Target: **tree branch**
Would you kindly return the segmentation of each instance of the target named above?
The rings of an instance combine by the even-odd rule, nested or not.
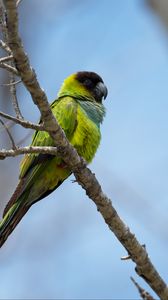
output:
[[[8,56],[0,58],[0,63],[2,63],[13,59],[13,56],[11,55]]]
[[[15,124],[14,122],[10,121],[9,121],[5,123],[5,125],[8,129],[12,128]],[[1,130],[0,128],[0,133],[4,131],[5,130],[3,127]]]
[[[141,297],[143,298],[141,299],[148,300],[155,300],[149,293],[142,288],[141,287],[135,280],[132,276],[131,279],[134,284],[137,288]]]
[[[13,157],[24,154],[33,154],[31,153],[38,154],[40,153],[45,154],[58,155],[58,152],[56,147],[42,147],[38,146],[32,147],[34,146],[29,146],[27,147],[16,147],[18,148],[8,150],[4,149],[0,150],[0,160],[5,159],[7,157]]]
[[[6,131],[8,135],[12,145],[12,149],[15,150],[16,150],[16,146],[13,138],[8,128],[4,122],[0,119],[0,123],[2,124]]]
[[[13,67],[8,64],[0,62],[0,68],[6,69],[7,71],[13,73],[15,75],[19,76],[19,73],[16,68]]]
[[[108,226],[122,244],[127,250],[132,259],[136,264],[136,270],[139,275],[143,277],[146,281],[161,299],[166,300],[168,299],[168,289],[165,283],[156,270],[151,262],[145,249],[140,244],[130,230],[119,217],[110,200],[103,192],[100,185],[94,175],[86,166],[86,164],[83,159],[79,157],[76,150],[70,145],[63,131],[59,126],[51,111],[47,98],[43,90],[41,89],[36,77],[34,70],[30,66],[28,58],[24,51],[18,32],[18,19],[16,7],[16,1],[12,0],[4,0],[7,13],[7,24],[9,40],[9,46],[11,49],[18,72],[24,84],[32,96],[34,102],[39,108],[45,128],[50,134],[53,139],[56,146],[58,146],[58,151],[74,173],[75,176],[79,184],[86,190],[86,194],[93,200]]]
[[[23,120],[25,119],[20,119],[7,114],[0,111],[0,116],[4,117],[6,119],[11,120],[17,124],[18,124],[25,128],[28,128],[41,131],[46,131],[45,127],[44,126],[40,124],[36,124],[28,121]]]
[[[12,71],[11,73],[10,71],[9,75],[10,79],[10,83],[12,83],[10,86],[10,90],[12,98],[12,102],[14,110],[15,110],[16,116],[19,119],[23,119],[23,117],[20,110],[17,98],[16,91],[16,87],[13,83],[15,82],[15,76]],[[4,10],[2,6],[1,9],[1,24],[3,37],[7,45],[8,45],[8,33],[6,21],[6,13],[5,8]],[[9,65],[13,68],[14,68],[13,56],[11,55],[7,56],[9,57],[4,57],[0,59],[0,63],[4,63],[5,61],[9,61]]]
[[[0,83],[0,86],[9,87],[13,85],[16,85],[22,82],[22,80],[18,80],[13,82],[7,83]]]
[[[10,55],[11,55],[11,50],[6,43],[1,40],[0,41],[0,47],[4,50]]]
[[[19,107],[17,96],[16,92],[16,88],[15,84],[13,84],[15,81],[15,77],[11,72],[10,75],[10,81],[11,85],[10,86],[10,90],[12,98],[12,102],[14,110],[15,110],[16,116],[18,119],[22,119],[22,120],[24,119],[22,115],[21,111]]]

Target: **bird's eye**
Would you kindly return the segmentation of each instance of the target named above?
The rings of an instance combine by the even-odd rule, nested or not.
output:
[[[92,85],[92,81],[89,79],[85,79],[83,83],[85,86],[91,86]]]

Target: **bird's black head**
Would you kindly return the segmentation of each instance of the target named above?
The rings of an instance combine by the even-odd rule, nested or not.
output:
[[[88,90],[97,102],[101,102],[103,97],[105,99],[107,96],[108,91],[101,77],[97,74],[93,72],[82,71],[77,73],[76,74],[76,79],[84,88]]]

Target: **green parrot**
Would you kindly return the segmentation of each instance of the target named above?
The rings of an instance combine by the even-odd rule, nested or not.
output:
[[[65,79],[58,93],[58,97],[51,105],[51,109],[59,124],[63,129],[69,142],[75,147],[79,155],[83,157],[89,164],[92,160],[101,141],[100,125],[105,115],[105,108],[101,101],[107,97],[107,89],[102,79],[97,73],[83,71],[71,75]],[[2,221],[0,223],[0,248],[19,222],[31,206],[36,202],[42,199],[48,195],[61,185],[64,180],[71,174],[71,171],[61,158],[53,155],[45,154],[26,154],[21,161],[19,181],[18,185],[10,200],[4,210]],[[46,131],[36,131],[33,137],[31,146],[54,146],[53,140]]]

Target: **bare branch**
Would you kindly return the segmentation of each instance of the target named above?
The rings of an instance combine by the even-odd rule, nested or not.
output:
[[[2,33],[5,39],[5,43],[6,41],[7,33],[6,18],[6,13],[5,8],[3,4],[3,1],[1,1],[0,6],[0,25]]]
[[[41,89],[36,77],[34,70],[30,66],[28,58],[24,51],[18,32],[18,19],[16,7],[16,1],[10,0],[4,0],[7,13],[7,23],[9,42],[9,46],[12,51],[18,72],[27,89],[30,93],[34,102],[39,108],[45,128],[50,134],[53,139],[56,146],[58,146],[58,153],[60,153],[64,160],[74,173],[77,181],[86,191],[87,195],[93,200],[108,226],[122,244],[127,250],[132,259],[136,264],[136,270],[139,275],[143,277],[146,281],[161,299],[166,300],[168,299],[168,288],[151,262],[145,249],[140,244],[130,230],[119,217],[110,200],[103,192],[100,185],[94,175],[86,166],[86,162],[78,155],[76,150],[71,146],[66,138],[64,133],[58,124],[52,113],[44,91]]]
[[[30,146],[26,147],[17,147],[16,149],[4,150],[5,149],[0,150],[0,160],[2,160],[6,158],[7,157],[14,157],[23,154],[33,154],[31,153],[38,154],[40,153],[45,154],[58,155],[58,152],[56,147],[42,147],[38,146],[34,147],[33,146]]]
[[[8,135],[12,145],[12,149],[15,150],[16,150],[16,146],[13,138],[8,128],[2,120],[0,118],[0,123],[2,124],[6,131]]]
[[[16,68],[13,67],[8,64],[4,63],[0,63],[0,68],[6,69],[8,71],[14,74],[15,75],[19,76],[19,73]]]
[[[1,40],[0,41],[0,47],[4,50],[10,55],[11,55],[11,51],[7,44]]]
[[[18,101],[16,93],[16,88],[15,84],[12,84],[15,82],[15,78],[13,74],[10,74],[10,79],[11,77],[10,81],[11,85],[10,86],[10,90],[12,97],[12,102],[14,110],[15,110],[16,116],[19,119],[23,119],[23,117],[19,107]]]
[[[9,73],[10,79],[10,83],[12,83],[10,86],[10,90],[12,98],[12,102],[14,110],[15,110],[16,116],[19,119],[23,119],[23,117],[20,110],[17,98],[16,91],[16,87],[13,83],[15,82],[15,76],[12,71]],[[2,32],[6,43],[8,44],[8,33],[6,21],[7,15],[6,17],[6,12],[4,8],[5,7],[1,7],[0,11],[1,23]],[[6,57],[0,59],[0,63],[4,63],[5,61],[13,60],[13,56],[11,54],[10,56]],[[9,63],[10,67],[14,68],[14,64],[12,61],[10,62]]]
[[[1,63],[12,60],[13,58],[13,56],[11,55],[9,56],[0,58],[0,63]]]
[[[130,260],[131,258],[131,256],[130,255],[126,255],[126,256],[121,257],[121,260],[125,261],[126,260]]]
[[[13,85],[16,85],[22,82],[22,80],[18,80],[13,82],[7,83],[1,83],[0,86],[4,86],[9,87]]]
[[[7,114],[0,111],[0,116],[1,116],[9,120],[11,120],[17,124],[18,124],[25,128],[28,128],[41,131],[46,131],[44,126],[41,124],[35,124],[28,121],[27,121],[20,119],[17,118]]]
[[[16,125],[13,121],[9,121],[5,123],[6,127],[9,129],[13,127],[15,125]],[[0,129],[0,132],[3,132],[5,130],[4,127]]]
[[[12,102],[16,115],[17,118],[22,119],[23,119],[23,117],[20,110],[18,103],[16,92],[16,86],[12,84],[11,86],[10,84],[10,90],[12,97]],[[1,22],[1,26],[4,39],[7,44],[8,44],[8,33],[6,21],[7,15],[6,17],[6,12],[4,8],[5,7],[1,7],[0,12]],[[11,54],[10,56],[3,58],[0,59],[0,64],[5,62],[6,61],[13,60],[13,56]],[[9,73],[10,79],[10,83],[14,83],[15,81],[15,76],[12,71]],[[12,67],[14,70],[14,63],[11,61],[8,66]]]
[[[132,281],[137,288],[141,297],[143,298],[141,299],[148,300],[155,300],[149,293],[142,288],[140,286],[134,279],[133,277],[130,277]]]
[[[32,136],[32,130],[33,129],[29,128],[28,132],[27,132],[23,138],[22,138],[17,142],[16,143],[17,146],[19,146],[23,144],[28,138]],[[9,129],[15,126],[17,124],[12,121],[9,121],[5,123],[5,126]],[[4,128],[2,128],[2,130],[0,127],[0,132],[2,132],[6,129]]]

